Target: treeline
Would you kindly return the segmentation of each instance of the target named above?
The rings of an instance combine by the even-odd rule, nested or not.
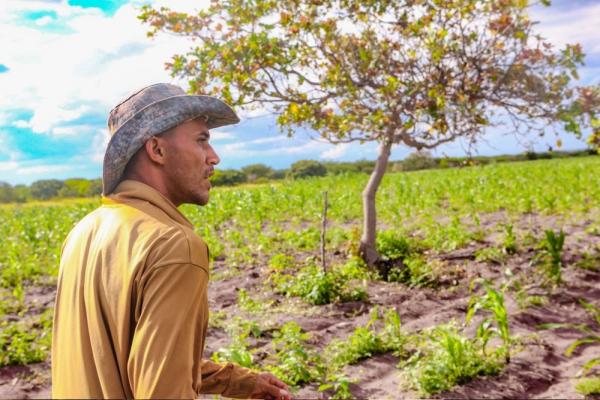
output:
[[[95,179],[74,178],[70,179],[62,180],[55,179],[39,180],[34,182],[29,186],[22,184],[13,186],[7,183],[0,181],[0,203],[6,203],[13,202],[20,203],[32,200],[46,200],[58,198],[70,198],[91,197],[100,195],[102,191],[102,180],[99,178]]]
[[[362,160],[354,162],[323,162],[312,160],[300,160],[287,169],[274,169],[264,164],[254,164],[243,167],[239,170],[233,169],[216,169],[211,181],[216,186],[232,186],[247,183],[262,183],[275,180],[290,179],[299,179],[316,176],[334,175],[346,173],[371,173],[374,167],[374,161]],[[432,157],[428,152],[416,152],[411,154],[403,160],[391,162],[388,167],[390,171],[394,172],[441,168],[452,168],[506,162],[586,156],[599,154],[596,150],[589,149],[577,151],[552,151],[539,153],[527,152],[522,154],[512,155],[466,157]],[[35,181],[30,185],[12,185],[0,181],[0,203],[18,203],[33,200],[43,200],[69,198],[92,197],[100,195],[102,191],[102,179],[92,179],[74,178],[63,180],[52,179]]]

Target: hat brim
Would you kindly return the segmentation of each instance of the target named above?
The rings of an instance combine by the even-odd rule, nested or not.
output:
[[[103,195],[111,194],[120,181],[126,166],[130,159],[149,138],[166,131],[186,121],[205,116],[207,120],[207,128],[212,129],[227,125],[238,123],[240,120],[231,107],[222,101],[212,96],[194,95],[177,95],[150,104],[135,114],[128,120],[112,135],[106,150],[103,163]]]

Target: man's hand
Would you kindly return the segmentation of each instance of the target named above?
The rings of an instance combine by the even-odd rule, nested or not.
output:
[[[249,398],[255,399],[278,400],[292,400],[292,397],[287,385],[278,379],[273,375],[269,373],[260,373],[257,377],[256,385],[254,391]]]

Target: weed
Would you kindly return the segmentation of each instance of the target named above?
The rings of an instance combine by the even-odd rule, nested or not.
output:
[[[589,377],[581,379],[576,383],[575,388],[578,392],[586,396],[596,395],[600,394],[600,377]]]
[[[422,334],[420,338],[421,343],[417,351],[406,361],[400,363],[399,367],[404,369],[404,373],[411,387],[418,390],[422,395],[427,396],[447,390],[458,384],[463,384],[480,375],[490,375],[497,374],[501,367],[501,363],[493,357],[485,356],[476,342],[462,335],[453,323],[438,326]]]
[[[268,302],[264,301],[256,300],[250,297],[250,296],[246,290],[242,288],[238,293],[238,299],[237,303],[240,309],[251,313],[255,313],[263,311],[267,307],[269,307],[272,302]]]
[[[269,268],[274,271],[278,271],[280,272],[289,269],[293,268],[295,265],[295,259],[291,256],[284,254],[278,253],[273,256],[269,261]]]
[[[329,398],[334,399],[353,399],[354,397],[350,391],[350,384],[355,382],[355,380],[349,378],[345,375],[341,373],[337,372],[326,375],[325,382],[320,385],[318,389],[321,392],[331,389],[335,393]]]
[[[411,250],[410,245],[407,239],[398,235],[391,231],[383,231],[377,234],[377,249],[382,261],[392,261],[401,260],[407,257]]]
[[[209,321],[208,323],[209,327],[214,328],[218,328],[225,329],[225,325],[227,313],[225,311],[221,310],[222,311],[214,311],[209,313]]]
[[[259,337],[261,333],[260,327],[255,322],[242,320],[238,316],[225,328],[231,339],[229,346],[218,349],[212,356],[212,359],[217,362],[232,362],[247,368],[255,368],[252,351],[248,349],[249,345],[248,340],[249,336]]]
[[[334,367],[339,368],[345,365],[353,364],[365,358],[391,351],[398,355],[405,354],[405,345],[407,341],[407,337],[401,330],[400,316],[392,309],[386,310],[381,318],[379,310],[376,306],[372,311],[369,322],[364,326],[360,326],[355,329],[352,334],[342,340],[334,340],[327,345],[325,352],[327,359]],[[380,332],[375,329],[375,324],[383,319],[384,327]]]
[[[52,310],[50,308],[40,315],[37,321],[27,324],[20,322],[10,324],[4,321],[0,326],[0,367],[7,365],[13,365],[34,363],[46,360],[48,354],[50,350],[52,340],[51,336]]]
[[[387,280],[391,282],[399,282],[404,283],[412,287],[419,287],[436,286],[439,278],[441,267],[444,265],[439,261],[435,260],[431,261],[427,261],[422,255],[414,254],[404,259],[404,268],[393,267],[388,274]]]
[[[324,372],[324,365],[318,353],[305,347],[305,344],[309,337],[308,333],[303,333],[300,326],[294,321],[285,324],[279,331],[275,332],[273,342],[276,350],[275,361],[275,365],[268,365],[267,369],[274,373],[275,375],[288,384],[294,386],[320,379]]]
[[[575,265],[578,269],[579,268],[591,271],[600,271],[600,252],[595,254],[591,254],[588,252],[584,252],[582,255],[582,259],[578,261]]]
[[[455,214],[452,218],[449,224],[446,224],[435,222],[428,226],[427,236],[425,243],[430,247],[437,251],[444,252],[452,251],[465,246],[468,243],[473,240],[477,240],[481,239],[480,234],[474,234],[468,231],[465,226],[463,226],[459,217]]]
[[[331,271],[325,272],[314,264],[310,264],[300,269],[295,275],[279,274],[270,278],[275,285],[275,291],[291,296],[297,296],[302,298],[311,304],[317,305],[321,305],[339,301],[347,301],[366,300],[367,294],[363,285],[358,284],[342,271],[335,269]]]
[[[503,250],[496,247],[488,247],[477,250],[475,254],[475,260],[481,262],[489,262],[497,264],[504,264],[507,259],[507,254]]]

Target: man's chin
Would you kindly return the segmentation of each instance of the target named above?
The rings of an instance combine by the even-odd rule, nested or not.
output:
[[[208,204],[210,196],[208,192],[207,193],[199,195],[195,195],[193,200],[193,204],[194,204],[202,206]]]

